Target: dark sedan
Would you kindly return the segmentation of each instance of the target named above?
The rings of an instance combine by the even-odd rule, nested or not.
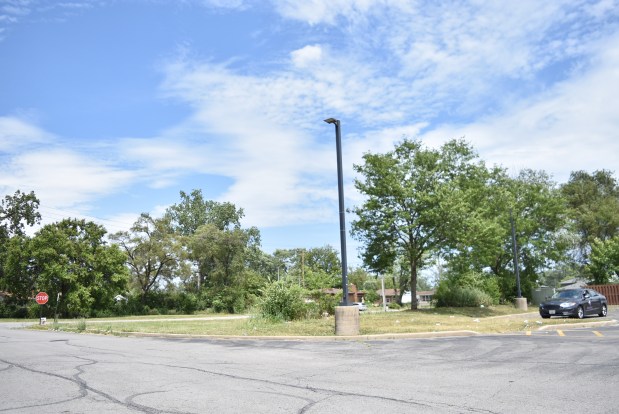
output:
[[[576,317],[581,319],[589,315],[597,315],[603,317],[607,315],[608,306],[606,297],[592,289],[583,288],[581,289],[569,289],[556,292],[553,296],[540,304],[539,311],[542,318],[549,318],[552,316],[565,316]]]

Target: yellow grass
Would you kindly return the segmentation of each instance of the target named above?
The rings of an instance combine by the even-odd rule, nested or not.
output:
[[[490,308],[427,308],[414,311],[408,310],[384,313],[376,309],[360,313],[360,335],[400,333],[437,332],[448,331],[469,330],[481,333],[502,333],[534,330],[547,325],[581,322],[580,320],[564,318],[541,319],[535,307],[524,313],[511,306],[498,306]],[[328,336],[334,334],[335,324],[333,316],[325,318],[290,322],[273,321],[254,316],[246,319],[206,319],[204,314],[191,317],[170,319],[163,316],[155,318],[151,317],[133,318],[129,320],[117,319],[85,320],[85,332],[121,335],[132,332],[165,334],[248,336]],[[34,325],[33,329],[54,329],[70,331],[83,331],[84,321],[61,321],[56,324],[48,320],[48,325],[42,326]],[[598,321],[596,317],[588,321]]]

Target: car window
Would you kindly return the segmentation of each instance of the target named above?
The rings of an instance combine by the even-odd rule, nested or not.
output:
[[[560,291],[556,292],[553,296],[553,298],[560,299],[573,299],[580,298],[582,293],[580,292],[582,291],[574,290],[563,290],[565,291]]]

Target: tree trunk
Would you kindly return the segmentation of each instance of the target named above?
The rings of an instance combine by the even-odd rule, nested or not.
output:
[[[418,303],[416,297],[417,297],[416,292],[417,292],[416,288],[417,282],[417,265],[416,260],[411,260],[411,276],[410,280],[411,302],[411,309],[413,310],[417,310],[418,308]]]

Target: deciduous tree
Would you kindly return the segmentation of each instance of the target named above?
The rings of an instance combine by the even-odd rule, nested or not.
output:
[[[65,219],[60,222],[47,225],[37,232],[31,243],[31,259],[26,270],[35,273],[37,290],[44,290],[50,294],[51,302],[55,302],[59,292],[61,296],[59,309],[60,313],[76,316],[91,315],[94,311],[106,309],[114,304],[113,297],[127,289],[128,273],[125,264],[126,257],[117,246],[108,244],[105,240],[106,230],[100,225],[83,220],[73,219]]]
[[[586,269],[591,276],[595,284],[604,284],[619,281],[619,235],[610,239],[602,241],[598,239],[594,240],[591,247],[590,262],[587,266]]]
[[[366,198],[363,204],[353,209],[359,218],[352,223],[352,234],[365,245],[362,254],[365,265],[374,271],[383,272],[390,268],[398,256],[404,256],[409,264],[411,294],[416,297],[418,271],[424,266],[428,253],[446,246],[459,229],[469,209],[465,196],[470,181],[476,181],[485,170],[482,163],[476,161],[477,156],[470,146],[461,140],[449,141],[438,150],[424,148],[421,142],[408,139],[396,146],[395,150],[384,154],[365,154],[364,163],[354,167],[361,177],[355,181],[355,186]],[[413,309],[417,309],[417,303],[414,299],[411,304]]]
[[[570,207],[569,214],[579,238],[578,243],[579,250],[578,261],[583,265],[587,263],[591,247],[595,240],[605,241],[619,235],[619,184],[610,171],[600,170],[591,174],[584,171],[571,172],[569,181],[560,188]]]
[[[119,232],[109,237],[114,241],[124,250],[127,256],[127,264],[131,272],[133,284],[138,288],[143,303],[151,291],[158,289],[162,283],[170,283],[176,276],[180,277],[188,270],[183,267],[183,245],[180,239],[170,231],[169,218],[155,219],[143,212],[128,232]]]

